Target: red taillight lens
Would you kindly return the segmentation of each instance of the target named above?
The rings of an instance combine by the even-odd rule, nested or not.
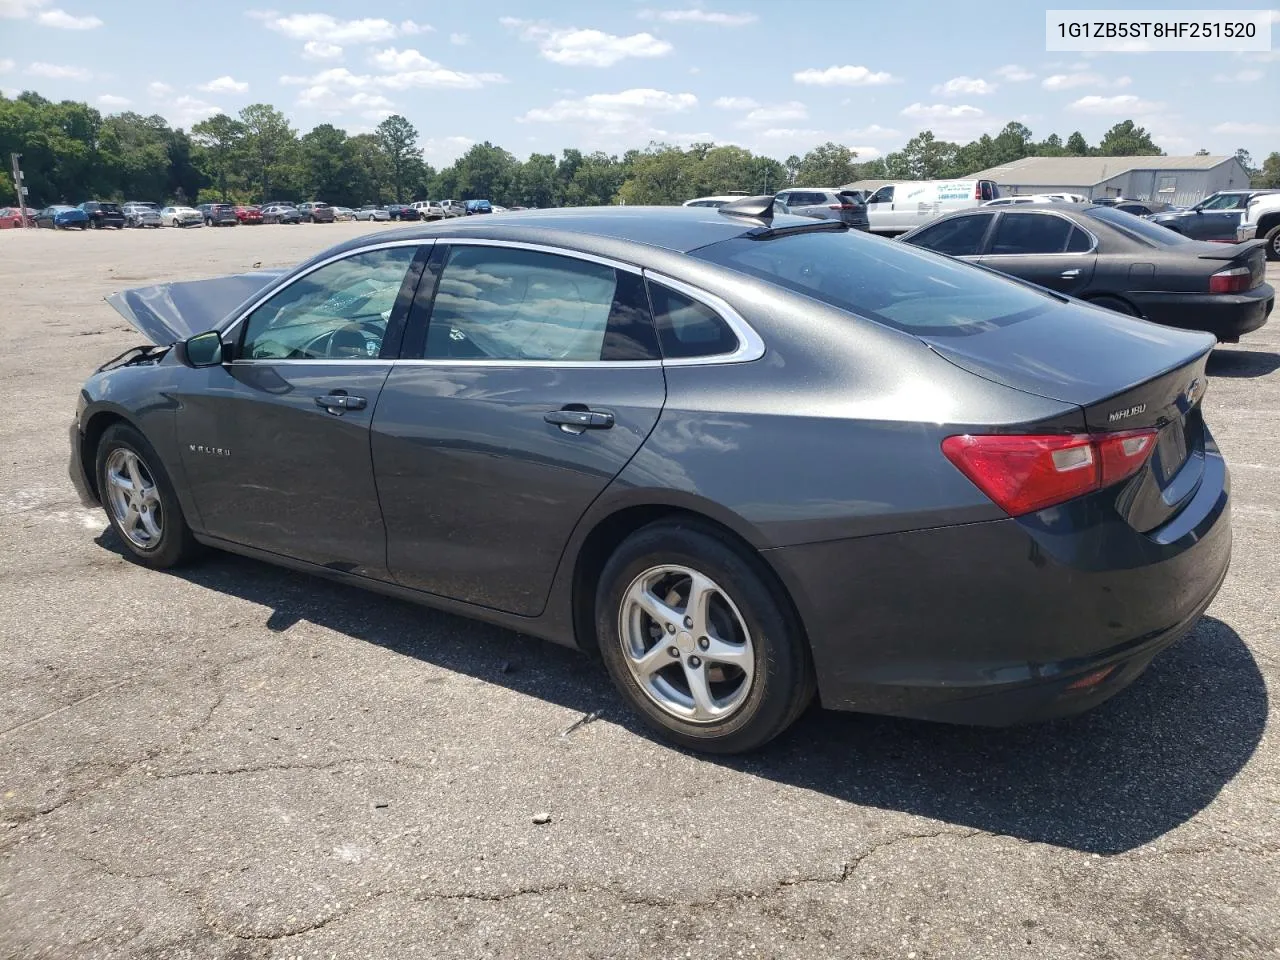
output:
[[[1112,485],[1132,475],[1143,465],[1155,445],[1156,430],[1140,430],[1109,434],[1041,435],[965,435],[947,437],[942,444],[943,454],[974,484],[1012,517],[1037,511]]]
[[[981,184],[976,182],[975,187],[974,200],[981,200]]]
[[[1221,271],[1214,274],[1209,278],[1209,289],[1211,293],[1228,293],[1241,292],[1250,289],[1251,283],[1251,270],[1245,266],[1240,266]]]

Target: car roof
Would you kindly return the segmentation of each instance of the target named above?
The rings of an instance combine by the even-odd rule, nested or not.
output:
[[[668,207],[613,206],[607,207],[513,211],[499,220],[466,218],[401,229],[390,235],[398,239],[432,239],[438,236],[472,236],[482,238],[545,243],[590,252],[604,244],[617,252],[631,246],[638,255],[643,247],[658,248],[683,254],[706,245],[741,236],[761,223],[748,218],[729,216],[710,208],[674,206]],[[814,224],[810,218],[782,215],[773,218],[774,226]],[[386,241],[389,234],[377,234],[355,240],[351,247]]]

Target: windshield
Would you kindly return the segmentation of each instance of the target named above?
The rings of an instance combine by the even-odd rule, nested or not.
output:
[[[954,336],[974,334],[1021,321],[1051,309],[1057,302],[1050,296],[996,274],[919,248],[850,231],[837,233],[822,231],[758,240],[742,237],[713,244],[693,251],[691,256],[772,282],[847,311],[918,336]]]
[[[1084,211],[1088,216],[1120,229],[1131,236],[1156,246],[1174,246],[1194,241],[1170,229],[1114,207],[1106,206],[1095,206]]]

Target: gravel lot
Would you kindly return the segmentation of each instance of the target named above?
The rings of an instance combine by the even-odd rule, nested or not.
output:
[[[1000,732],[814,712],[763,754],[723,762],[687,755],[651,739],[620,708],[602,671],[574,652],[225,554],[171,576],[123,560],[100,513],[81,508],[65,475],[68,427],[79,382],[98,364],[140,340],[101,298],[122,287],[286,264],[379,225],[339,224],[115,233],[1,232],[4,350],[0,380],[13,403],[0,428],[0,644],[0,956],[7,958],[696,957],[1014,958],[1269,957],[1280,955],[1280,747],[1272,699],[1280,672],[1280,320],[1213,357],[1206,414],[1233,468],[1235,556],[1225,588],[1192,636],[1162,656],[1135,686],[1093,713],[1073,720]]]

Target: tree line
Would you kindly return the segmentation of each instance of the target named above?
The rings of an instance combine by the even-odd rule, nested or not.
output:
[[[51,101],[31,91],[12,99],[0,95],[0,159],[21,152],[29,204],[140,199],[189,203],[319,199],[345,206],[426,199],[486,199],[508,206],[542,207],[613,204],[673,204],[697,196],[736,190],[769,194],[789,186],[837,186],[863,179],[932,179],[961,177],[1027,156],[1113,156],[1162,154],[1145,129],[1128,120],[1114,125],[1094,147],[1079,133],[1036,141],[1027,126],[1010,122],[997,136],[984,135],[964,145],[938,139],[927,129],[885,157],[860,162],[850,148],[832,141],[781,161],[736,146],[698,143],[685,147],[656,143],[618,155],[564,148],[559,155],[534,153],[526,161],[489,142],[472,145],[458,160],[438,171],[425,161],[416,128],[402,115],[388,116],[372,133],[352,134],[326,122],[300,135],[282,112],[267,104],[251,104],[235,115],[217,114],[185,130],[170,126],[162,116],[127,112],[105,115],[82,101]],[[1272,152],[1258,170],[1245,150],[1236,151],[1258,186],[1280,186],[1280,152]],[[0,204],[17,202],[8,170],[0,172]]]

